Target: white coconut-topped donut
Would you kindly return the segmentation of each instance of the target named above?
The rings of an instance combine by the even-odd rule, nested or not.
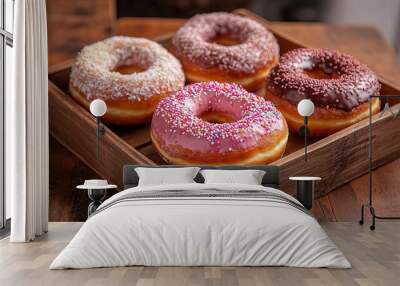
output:
[[[116,36],[85,47],[79,54],[72,68],[70,79],[70,87],[72,95],[80,102],[87,107],[90,101],[97,98],[102,99],[108,104],[108,110],[105,119],[111,123],[124,124],[133,124],[146,122],[150,119],[156,105],[161,99],[184,85],[185,79],[180,62],[158,43],[142,38]],[[134,67],[141,71],[125,74],[117,71],[122,67]]]

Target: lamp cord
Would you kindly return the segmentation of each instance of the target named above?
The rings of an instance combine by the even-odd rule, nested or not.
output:
[[[307,143],[308,131],[308,118],[306,115],[304,118],[304,127],[305,125],[304,131],[304,135],[305,139],[304,137],[305,151],[305,162],[307,162],[307,147],[308,141]]]
[[[98,117],[96,117],[96,126],[97,124],[96,133],[96,156],[97,160],[99,160],[99,156],[100,154],[99,150],[100,146],[99,147],[100,143],[99,144],[100,136],[100,118]]]

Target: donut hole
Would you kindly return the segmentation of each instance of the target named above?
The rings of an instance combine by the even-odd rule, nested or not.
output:
[[[208,110],[206,111],[201,113],[199,116],[202,120],[211,123],[216,124],[231,123],[236,121],[233,115],[226,112],[212,110]]]
[[[239,39],[232,37],[229,35],[217,35],[209,40],[210,43],[213,43],[224,46],[232,46],[240,44],[242,41],[239,40]]]
[[[112,70],[115,72],[117,72],[121,74],[128,74],[139,73],[144,71],[148,69],[135,65],[121,65],[116,67]]]
[[[153,64],[153,60],[151,56],[147,51],[140,49],[126,48],[128,49],[122,49],[117,52],[117,60],[113,66],[111,70],[118,73],[123,74],[127,74],[140,73],[145,71]]]
[[[337,78],[337,74],[332,72],[333,73],[329,73],[322,69],[318,67],[316,67],[312,69],[307,70],[309,69],[303,70],[303,72],[304,74],[311,78],[318,79],[332,79]]]
[[[314,79],[327,79],[327,80],[331,79],[335,79],[339,77],[339,72],[337,69],[330,66],[322,63],[316,64],[312,64],[311,62],[310,67],[309,67],[302,69],[302,72],[307,76]]]
[[[242,118],[242,109],[241,107],[244,103],[240,101],[238,102],[230,99],[225,96],[225,94],[220,94],[217,92],[210,92],[203,94],[203,96],[193,102],[188,104],[188,106],[194,106],[193,111],[196,116],[206,122],[214,124],[220,124],[236,122]]]

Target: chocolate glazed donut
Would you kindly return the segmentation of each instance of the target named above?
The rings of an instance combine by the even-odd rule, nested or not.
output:
[[[266,92],[266,98],[275,103],[286,119],[291,132],[297,132],[303,123],[303,119],[297,112],[296,108],[299,101],[305,98],[312,100],[316,108],[314,114],[309,118],[308,125],[311,136],[325,136],[347,127],[367,117],[369,113],[368,99],[372,95],[379,95],[380,86],[377,76],[366,66],[349,55],[327,49],[314,49],[304,48],[291,51],[282,56],[279,63],[271,72],[267,79]],[[380,106],[380,100],[375,97],[372,101],[372,114],[379,112]]]

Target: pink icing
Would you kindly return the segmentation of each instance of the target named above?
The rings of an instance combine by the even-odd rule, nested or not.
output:
[[[173,155],[174,150],[173,146],[179,146],[192,151],[206,154],[210,152],[222,153],[236,151],[248,150],[259,146],[269,134],[284,127],[283,121],[280,113],[272,103],[254,94],[248,92],[236,84],[212,82],[204,82],[186,86],[160,102],[154,113],[152,121],[152,131],[157,137],[161,143],[162,148]],[[206,111],[217,111],[229,114],[234,118],[234,122],[221,124],[204,121],[199,116]]]
[[[190,19],[173,37],[172,44],[177,51],[194,63],[205,68],[211,68],[216,67],[224,71],[239,73],[254,73],[259,69],[264,67],[279,56],[279,47],[275,38],[265,27],[253,20],[233,14],[220,12],[219,13],[201,14]],[[210,42],[214,38],[219,36],[226,36],[238,40],[240,44],[229,46],[225,46]]]

